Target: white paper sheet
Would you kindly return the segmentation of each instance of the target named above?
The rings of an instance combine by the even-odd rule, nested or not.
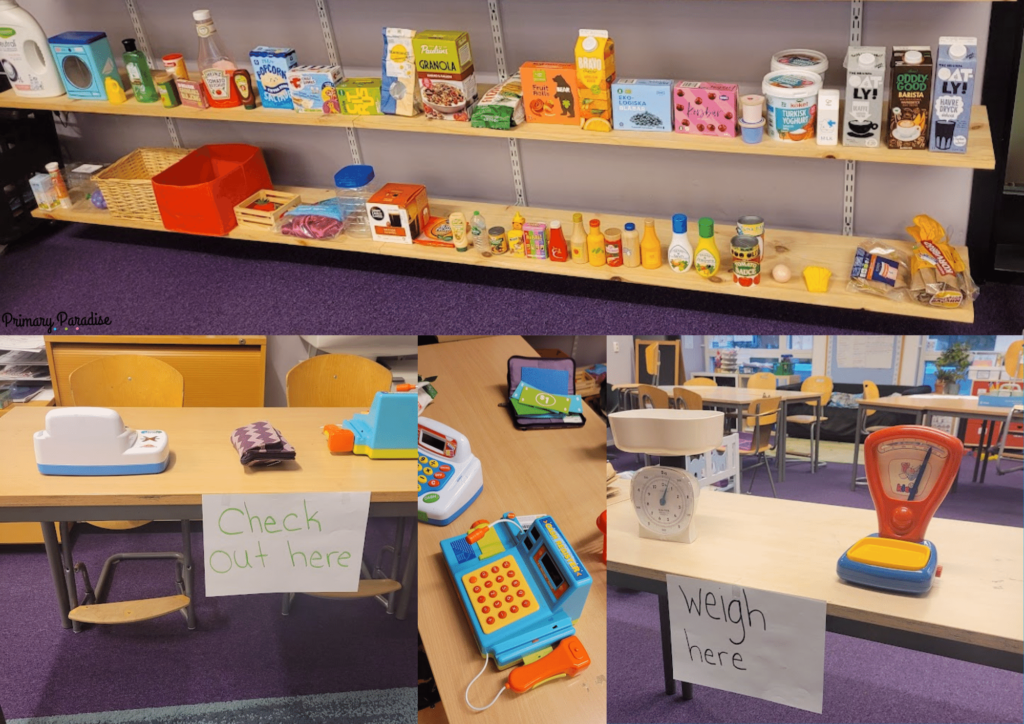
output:
[[[895,336],[873,336],[839,335],[836,339],[836,358],[835,367],[846,369],[852,368],[873,369],[890,369],[893,365],[893,355],[895,343]]]

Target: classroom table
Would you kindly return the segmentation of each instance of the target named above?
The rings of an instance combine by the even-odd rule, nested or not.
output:
[[[45,427],[46,408],[19,408],[0,419],[0,442],[4,447],[3,483],[0,487],[0,522],[41,522],[63,628],[72,628],[67,614],[78,601],[74,575],[64,568],[53,522],[91,520],[200,520],[203,494],[236,494],[371,491],[371,517],[396,517],[399,521],[396,537],[396,569],[403,587],[390,607],[401,620],[407,612],[415,574],[417,536],[413,530],[399,571],[406,519],[416,516],[415,460],[373,460],[361,455],[331,455],[321,431],[323,424],[338,423],[363,410],[356,408],[184,408],[116,408],[127,426],[137,429],[161,429],[167,431],[171,453],[169,467],[161,474],[89,477],[40,475],[36,466],[32,435]],[[297,460],[266,468],[244,468],[229,438],[234,429],[259,420],[269,420],[297,450]]]
[[[980,406],[978,396],[960,396],[929,394],[920,394],[895,397],[888,397],[869,400],[859,399],[851,480],[851,490],[856,489],[858,465],[862,431],[869,410],[886,410],[915,414],[915,424],[930,426],[933,417],[938,416],[980,420],[990,425],[988,446],[991,446],[992,434],[995,428],[994,422],[1005,422],[1009,411],[1008,407]],[[975,480],[977,476],[980,454],[975,464]],[[1014,417],[1024,417],[1024,411],[1018,416],[1015,411]],[[983,444],[984,440],[979,440],[979,447]],[[987,467],[987,458],[984,464]]]
[[[584,405],[585,424],[582,428],[516,431],[508,414],[507,361],[512,355],[538,356],[521,337],[490,337],[419,347],[419,370],[422,377],[436,377],[437,398],[421,413],[465,434],[482,465],[484,490],[468,511],[447,527],[420,525],[419,578],[419,630],[449,722],[554,721],[604,722],[606,717],[606,570],[601,560],[603,537],[595,521],[605,509],[606,483],[606,427],[598,415]],[[484,664],[440,553],[439,541],[465,533],[476,520],[495,521],[505,513],[552,515],[593,579],[592,585],[575,633],[589,653],[592,664],[575,678],[557,681],[520,695],[507,690],[490,709],[477,714],[467,707],[464,697],[467,686]],[[470,700],[478,707],[490,701],[507,679],[508,671],[496,672],[493,662],[470,690]]]
[[[639,538],[638,522],[627,498],[608,507],[608,585],[658,594],[659,598],[666,693],[674,694],[666,573],[825,601],[827,631],[1019,672],[1024,660],[1024,585],[1020,576],[1024,563],[1024,528],[943,519],[932,519],[926,537],[936,545],[943,572],[929,593],[921,596],[894,594],[844,583],[836,574],[836,562],[850,545],[878,529],[876,511],[755,496],[702,495],[697,513],[699,536],[692,545]],[[684,698],[693,688],[684,685]]]

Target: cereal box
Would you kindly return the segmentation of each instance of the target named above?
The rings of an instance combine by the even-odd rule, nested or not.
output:
[[[249,52],[258,91],[264,108],[285,109],[294,109],[288,83],[288,71],[297,65],[296,50],[289,48],[276,48],[260,46]]]
[[[381,80],[377,78],[345,78],[337,86],[343,114],[352,115],[381,115]]]
[[[575,125],[579,125],[579,94],[577,86],[575,65],[571,63],[537,62],[528,62],[521,65],[520,72],[523,88],[523,99],[527,122]]]
[[[416,32],[410,29],[384,27],[383,31],[384,41],[384,52],[382,61],[381,110],[383,114],[410,116],[418,115],[421,111],[420,90],[417,82],[413,43]]]
[[[614,52],[614,44],[606,30],[580,29],[575,51],[576,79],[580,104],[579,118],[581,129],[598,131],[611,131],[612,112],[611,85],[616,79]]]
[[[367,211],[373,240],[411,244],[429,226],[430,212],[425,186],[412,184],[387,183],[367,201]]]
[[[683,133],[729,137],[736,137],[736,104],[739,87],[735,84],[678,81],[675,86],[674,103],[674,131]]]
[[[414,40],[414,49],[417,73],[425,112],[428,118],[469,122],[472,108],[479,98],[468,32],[462,31],[444,31],[426,30],[417,33]]]
[[[328,65],[299,65],[290,69],[287,76],[294,110],[301,113],[314,113],[337,114],[342,113],[338,92],[338,84],[343,78],[341,67]]]
[[[620,79],[613,83],[612,88],[614,129],[619,130],[656,131],[672,132],[672,112],[673,80],[654,80]]]

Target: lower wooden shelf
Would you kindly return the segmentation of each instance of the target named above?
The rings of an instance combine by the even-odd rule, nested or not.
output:
[[[238,226],[226,238],[314,247],[440,262],[662,287],[715,294],[779,301],[967,323],[974,322],[974,307],[970,302],[955,310],[943,310],[909,302],[901,303],[867,294],[848,292],[846,286],[856,246],[866,238],[768,228],[765,271],[758,286],[742,288],[732,282],[730,240],[735,230],[732,223],[717,224],[716,239],[723,262],[723,270],[708,280],[692,272],[680,274],[672,271],[664,262],[660,269],[613,267],[519,258],[503,255],[486,257],[472,250],[461,254],[449,248],[379,242],[346,236],[324,241],[301,239]],[[468,218],[478,209],[490,224],[511,228],[511,218],[518,210],[529,220],[561,220],[563,229],[570,231],[573,211],[431,198],[431,212],[436,216],[447,216],[451,211],[462,210]],[[166,232],[161,223],[119,220],[83,200],[72,208],[32,212],[38,218]],[[807,266],[827,267],[832,273],[828,293],[809,293],[804,284],[800,272]],[[603,227],[619,227],[630,220],[642,227],[642,218],[615,214],[585,213],[585,219],[599,218]],[[333,196],[333,190],[278,186],[278,190],[299,194],[307,203]],[[770,271],[779,262],[789,266],[794,279],[782,285],[771,278]],[[663,259],[671,233],[671,220],[657,219],[656,228],[663,245]],[[894,247],[910,252],[910,241],[886,241]],[[959,248],[965,262],[969,266],[967,249]]]

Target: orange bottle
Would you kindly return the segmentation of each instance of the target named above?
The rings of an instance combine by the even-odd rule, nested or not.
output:
[[[600,229],[600,223],[598,219],[593,219],[589,222],[590,230],[587,236],[588,257],[590,265],[595,266],[604,266],[606,262],[605,238]]]
[[[656,233],[653,219],[648,218],[644,220],[645,225],[645,229],[643,237],[641,241],[641,262],[643,267],[649,269],[655,269],[660,267],[662,263],[662,249],[660,241]]]

